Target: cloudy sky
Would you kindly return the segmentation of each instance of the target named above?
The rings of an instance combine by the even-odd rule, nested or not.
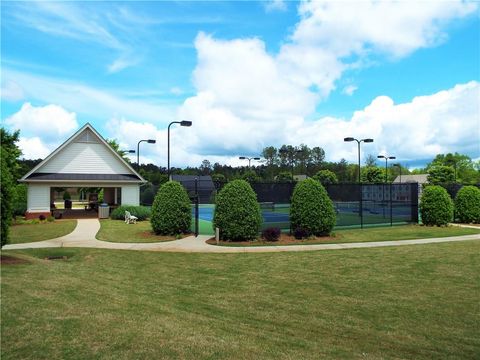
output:
[[[276,0],[264,2],[1,2],[1,117],[3,127],[22,130],[20,144],[25,158],[43,158],[88,121],[105,137],[118,139],[123,149],[135,149],[138,140],[156,138],[157,145],[141,144],[141,162],[152,162],[160,166],[166,166],[167,125],[171,122],[185,119],[194,122],[191,128],[174,127],[171,133],[173,166],[198,166],[203,159],[236,165],[240,155],[257,156],[264,147],[284,144],[322,146],[329,161],[356,161],[356,145],[342,142],[344,137],[373,138],[376,142],[363,146],[364,154],[393,154],[404,164],[412,167],[422,165],[437,154],[456,151],[480,158],[480,3],[468,1],[435,1],[287,2]]]

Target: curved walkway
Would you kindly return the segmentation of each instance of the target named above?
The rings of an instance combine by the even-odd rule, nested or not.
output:
[[[100,228],[100,222],[96,219],[78,219],[76,227],[72,233],[58,238],[43,241],[19,244],[4,245],[3,250],[27,249],[32,248],[67,247],[75,247],[130,250],[177,252],[222,253],[278,252],[326,250],[382,247],[449,242],[457,241],[480,240],[480,234],[439,238],[372,242],[329,244],[274,246],[234,247],[217,246],[208,244],[205,241],[212,237],[208,235],[201,235],[197,237],[191,236],[183,239],[166,242],[152,243],[116,243],[97,240],[95,237]]]

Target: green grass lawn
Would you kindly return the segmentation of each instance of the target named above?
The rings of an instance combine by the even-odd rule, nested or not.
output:
[[[96,237],[98,240],[123,243],[146,243],[168,241],[175,240],[176,236],[162,236],[154,234],[149,220],[143,221],[139,221],[135,224],[126,224],[123,220],[100,219],[101,228]]]
[[[185,254],[85,249],[56,249],[5,251],[4,255],[17,255],[32,262],[25,265],[2,265],[1,359],[49,359],[53,358],[84,359],[129,359],[136,358],[167,359],[305,359],[334,358],[403,359],[474,359],[480,352],[480,314],[478,302],[480,291],[480,241],[383,248],[293,253],[227,254]],[[51,254],[69,256],[68,261],[47,261],[42,259]]]
[[[46,221],[36,224],[28,224],[14,225],[10,227],[10,234],[9,243],[13,244],[33,242],[51,239],[69,234],[75,229],[77,222],[76,220],[57,220],[54,222],[46,222]]]

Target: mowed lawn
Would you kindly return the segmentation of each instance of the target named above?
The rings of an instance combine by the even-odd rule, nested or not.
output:
[[[28,224],[14,225],[10,227],[9,240],[10,244],[26,243],[51,239],[66,235],[72,232],[75,228],[77,224],[77,220],[56,220],[53,222],[44,221],[37,224]]]
[[[186,254],[84,249],[58,249],[3,251],[3,255],[17,255],[32,262],[24,265],[2,265],[1,359],[89,359],[143,359],[307,359],[330,358],[406,359],[478,358],[480,351],[480,241],[461,242],[397,247],[293,253],[223,254]],[[50,254],[70,256],[67,261],[42,260]]]
[[[104,241],[126,243],[147,243],[168,241],[177,239],[175,236],[165,236],[157,235],[153,232],[151,224],[149,220],[139,221],[135,224],[126,224],[125,221],[120,220],[102,219],[100,221],[101,227],[99,231],[96,235],[96,239]]]

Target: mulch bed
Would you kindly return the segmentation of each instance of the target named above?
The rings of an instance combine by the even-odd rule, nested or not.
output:
[[[157,235],[152,231],[147,230],[147,231],[138,232],[137,235],[140,237],[144,239],[155,239],[158,241],[163,241],[174,240],[178,239],[174,236],[168,235]],[[183,239],[184,238],[193,235],[191,234],[181,234],[179,238],[179,239]]]
[[[0,257],[0,261],[2,265],[10,265],[23,264],[27,264],[30,263],[26,260],[10,256],[5,255],[1,255]]]
[[[218,245],[235,246],[259,246],[292,245],[318,244],[323,242],[328,243],[334,242],[339,239],[333,236],[317,237],[311,237],[307,239],[299,240],[295,239],[295,237],[288,234],[282,233],[279,240],[274,242],[270,242],[264,241],[261,237],[254,241],[242,241],[244,242],[236,241],[238,242],[230,241],[220,241]],[[217,244],[215,238],[212,238],[207,241],[208,244],[215,245]]]

